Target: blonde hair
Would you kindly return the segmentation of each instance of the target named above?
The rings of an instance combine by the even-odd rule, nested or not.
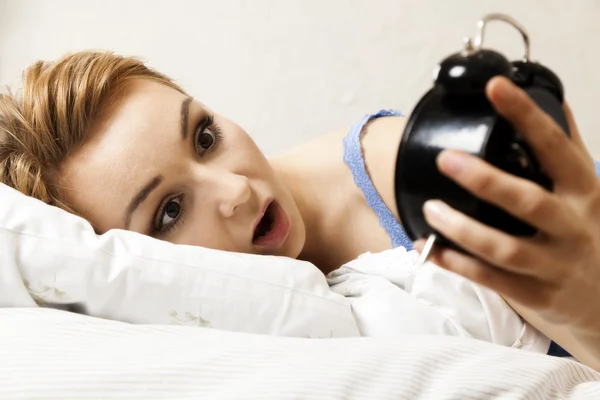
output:
[[[184,93],[182,89],[166,76],[151,69],[138,59],[120,56],[110,52],[86,51],[68,55],[54,62],[38,61],[24,71],[22,79],[22,93],[18,96],[12,94],[9,89],[8,94],[0,94],[0,182],[47,203],[71,211],[54,179],[64,161],[84,142],[92,124],[103,107],[125,82],[134,78],[145,78],[157,81]]]

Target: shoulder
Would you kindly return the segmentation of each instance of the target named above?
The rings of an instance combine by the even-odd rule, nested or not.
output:
[[[341,129],[318,137],[308,142],[270,159],[275,168],[289,177],[292,182],[296,176],[309,177],[314,184],[320,182],[327,186],[335,182],[337,187],[345,193],[349,190],[362,198],[362,193],[356,188],[350,171],[343,161],[344,150],[342,141],[349,131],[349,127]],[[404,117],[390,117],[374,118],[364,126],[361,138],[361,147],[366,169],[375,188],[388,208],[398,219],[398,215],[395,203],[394,180],[396,157],[406,121]]]

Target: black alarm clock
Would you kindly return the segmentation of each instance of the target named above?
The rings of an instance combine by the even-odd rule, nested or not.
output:
[[[564,90],[560,80],[551,70],[539,63],[530,61],[529,40],[525,31],[516,21],[505,15],[491,13],[478,22],[478,33],[474,41],[468,38],[464,40],[463,50],[444,59],[436,68],[433,87],[423,96],[409,116],[397,155],[395,174],[395,198],[400,219],[410,239],[428,238],[426,247],[422,254],[423,261],[434,243],[462,250],[458,245],[449,241],[428,225],[423,214],[423,204],[430,199],[440,199],[452,207],[481,222],[516,236],[530,236],[536,233],[535,228],[471,194],[443,175],[437,168],[436,159],[440,152],[446,149],[457,149],[476,156],[505,171],[536,183],[551,191],[553,183],[539,163],[528,145],[512,125],[497,113],[485,95],[485,86],[492,77],[500,75],[507,77],[520,87],[569,134],[568,122],[563,109]],[[525,46],[525,54],[522,60],[510,62],[499,52],[482,48],[483,38],[486,25],[495,20],[507,22],[521,33]]]

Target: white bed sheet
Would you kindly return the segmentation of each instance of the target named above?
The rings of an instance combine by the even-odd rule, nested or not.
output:
[[[0,308],[0,399],[188,399],[423,399],[540,398],[600,399],[600,374],[578,363],[465,338],[434,336],[407,336],[397,339],[361,338],[333,339],[307,339],[266,336],[182,326],[133,325],[44,308]]]

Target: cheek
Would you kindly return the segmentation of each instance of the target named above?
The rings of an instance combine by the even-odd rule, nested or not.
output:
[[[187,245],[199,246],[214,249],[227,251],[234,250],[231,248],[233,242],[231,238],[214,217],[215,216],[207,215],[201,217],[197,215],[192,216],[188,215],[181,230],[179,235],[173,239],[173,243]]]
[[[231,160],[232,165],[236,165],[236,170],[246,176],[261,177],[270,176],[270,165],[267,159],[249,135],[242,131],[240,131],[233,135],[232,134],[228,151],[230,155],[227,157]]]

